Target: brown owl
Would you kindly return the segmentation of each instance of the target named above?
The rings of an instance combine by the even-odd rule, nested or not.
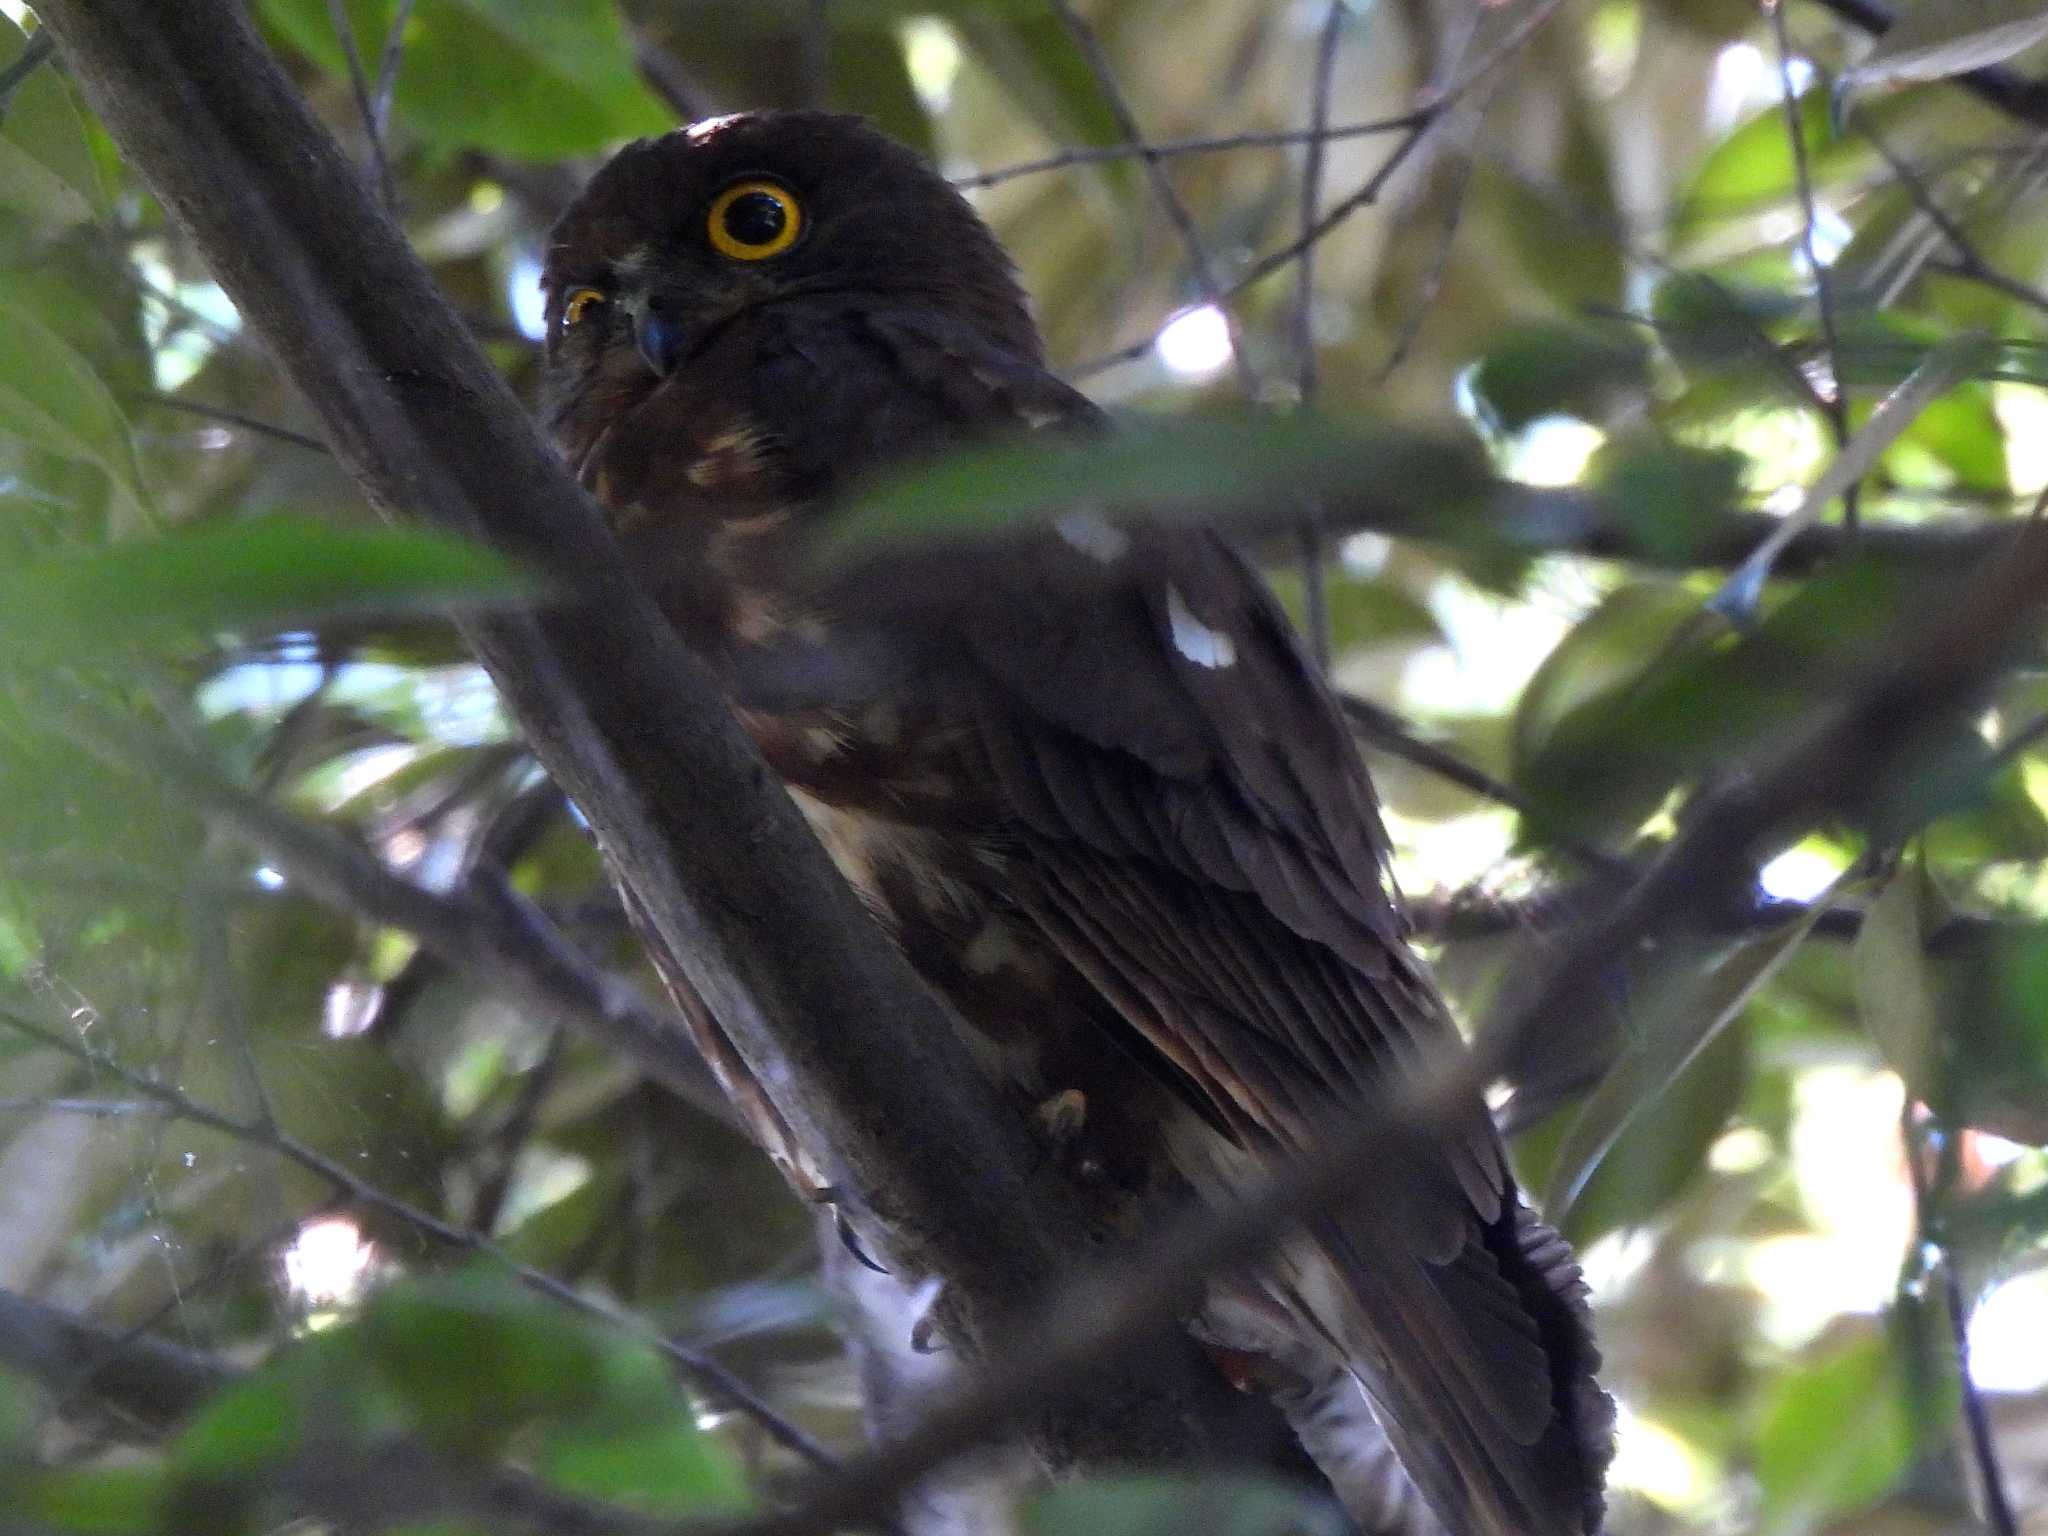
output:
[[[917,156],[851,117],[790,112],[725,118],[625,148],[555,229],[547,259],[549,423],[564,453],[638,556],[676,625],[729,679],[735,708],[887,935],[955,1012],[986,1071],[1058,1151],[1108,1231],[1181,1203],[1223,1199],[1278,1162],[1302,1155],[1363,1099],[1459,1046],[1439,993],[1406,944],[1372,786],[1329,694],[1258,578],[1220,536],[1109,520],[1088,509],[1003,543],[883,562],[850,579],[813,578],[803,542],[849,485],[882,467],[1000,433],[1102,431],[1100,412],[1052,375],[1006,254],[966,202]],[[1578,1273],[1564,1244],[1525,1208],[1486,1110],[1475,1096],[1421,1149],[1389,1154],[1375,1177],[1252,1276],[1215,1284],[1194,1330],[1272,1394],[1362,1526],[1374,1530],[1564,1536],[1598,1529],[1611,1424]]]

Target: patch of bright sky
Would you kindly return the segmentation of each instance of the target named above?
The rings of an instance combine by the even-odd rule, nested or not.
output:
[[[204,325],[171,314],[160,300],[145,300],[144,311],[147,337],[150,342],[155,388],[165,392],[174,391],[196,374],[215,349],[218,335],[233,335],[240,327],[240,315],[223,290],[213,281],[180,282],[164,259],[158,243],[141,241],[131,249],[130,258],[147,294],[169,295],[202,320]]]
[[[1156,335],[1154,345],[1160,364],[1177,379],[1197,381],[1215,376],[1230,365],[1234,352],[1228,320],[1219,307],[1205,304],[1183,310],[1169,319]]]
[[[511,261],[507,277],[507,302],[514,320],[521,334],[536,341],[545,337],[545,298],[540,287],[541,263],[531,252],[522,252]]]
[[[1721,1480],[1716,1464],[1667,1426],[1636,1414],[1625,1401],[1616,1400],[1615,1453],[1608,1475],[1609,1487],[1632,1489],[1662,1509],[1680,1513],[1697,1513],[1719,1496]]]
[[[1826,844],[1808,841],[1787,849],[1764,865],[1758,876],[1758,882],[1767,895],[1779,900],[1810,901],[1818,897],[1839,877],[1846,866],[1839,852]]]
[[[1971,1314],[1968,1330],[1971,1373],[1979,1388],[2003,1392],[2037,1392],[2048,1387],[2048,1270],[2036,1270],[2000,1284],[1983,1299]]]
[[[1598,428],[1571,416],[1553,415],[1537,419],[1505,443],[1501,452],[1501,469],[1507,477],[1534,486],[1563,486],[1578,483],[1591,457],[1607,439]]]
[[[2035,497],[2048,483],[2048,391],[2038,386],[1999,380],[1992,385],[1992,408],[2004,435],[2009,481],[2016,496]]]
[[[1425,601],[1445,635],[1446,644],[1418,650],[1404,673],[1400,689],[1403,699],[1421,715],[1499,713],[1511,707],[1534,671],[1600,596],[1580,570],[1555,561],[1539,561],[1519,597],[1507,598],[1449,574],[1435,583]]]
[[[287,1285],[303,1303],[316,1307],[333,1307],[347,1304],[360,1296],[376,1257],[375,1246],[364,1239],[357,1224],[344,1216],[311,1220],[302,1225],[292,1243],[284,1251],[283,1264]]]
[[[30,14],[28,6],[21,0],[0,0],[0,14],[4,14],[18,26],[25,27]]]
[[[906,19],[899,28],[906,66],[914,91],[926,112],[935,116],[944,113],[950,105],[953,88],[961,67],[963,55],[958,39],[951,26],[941,18],[929,15]]]
[[[1898,1126],[1905,1092],[1895,1073],[1832,1063],[1807,1068],[1794,1079],[1794,1117],[1790,1142],[1791,1167],[1811,1231],[1770,1236],[1748,1243],[1702,1245],[1709,1273],[1732,1263],[1761,1297],[1760,1332],[1776,1346],[1798,1349],[1841,1313],[1877,1314],[1890,1301],[1914,1226],[1912,1195],[1905,1173]]]
[[[266,662],[241,663],[227,668],[203,684],[198,693],[198,705],[205,718],[218,719],[233,713],[280,714],[309,695],[320,683],[322,668],[311,662],[298,661]]]
[[[1498,867],[1513,849],[1516,821],[1512,812],[1500,807],[1440,820],[1411,819],[1386,806],[1382,812],[1394,847],[1393,868],[1395,879],[1404,891],[1413,892],[1460,888],[1469,885]]]

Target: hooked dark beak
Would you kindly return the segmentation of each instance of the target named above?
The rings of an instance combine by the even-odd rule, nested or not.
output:
[[[636,317],[634,329],[636,348],[649,367],[658,377],[667,378],[682,359],[685,334],[683,326],[676,320],[650,307]]]

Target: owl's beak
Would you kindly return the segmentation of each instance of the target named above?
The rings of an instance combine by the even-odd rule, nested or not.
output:
[[[681,360],[685,336],[684,327],[676,320],[648,307],[634,318],[635,347],[651,370],[659,377],[667,378]]]

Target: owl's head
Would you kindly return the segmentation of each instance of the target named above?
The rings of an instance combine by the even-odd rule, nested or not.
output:
[[[990,346],[1036,362],[1041,347],[1007,255],[966,201],[921,157],[853,116],[804,111],[748,114],[716,119],[629,145],[600,170],[553,230],[544,267],[549,373],[557,390],[603,376],[616,388],[637,375],[648,387],[683,366],[726,327],[755,311],[803,296],[841,296],[917,306],[925,314],[959,323]]]

